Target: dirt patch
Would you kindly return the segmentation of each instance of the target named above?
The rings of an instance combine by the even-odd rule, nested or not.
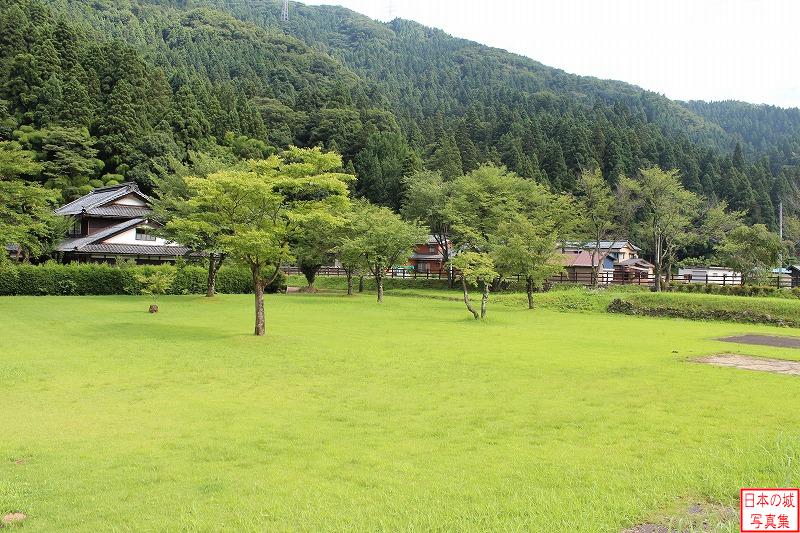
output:
[[[728,337],[717,339],[721,341],[744,344],[761,345],[776,347],[780,347],[800,349],[800,337],[761,335],[750,334],[748,335],[741,335]]]
[[[13,460],[14,464],[18,465],[22,465],[26,464],[26,460],[21,458],[18,458]]]
[[[688,508],[678,509],[674,515],[666,516],[654,522],[639,524],[624,530],[620,533],[683,533],[703,531],[718,531],[722,525],[738,525],[738,514],[737,510],[718,503],[703,502],[690,504]]]
[[[733,354],[718,354],[693,360],[696,362],[718,366],[723,366],[758,371],[768,372],[791,375],[800,375],[800,362],[765,358]]]
[[[24,513],[20,512],[16,512],[7,514],[2,517],[2,524],[8,524],[17,523],[22,521],[27,517]]]
[[[621,533],[670,533],[670,530],[666,526],[655,524],[641,524],[625,530]]]

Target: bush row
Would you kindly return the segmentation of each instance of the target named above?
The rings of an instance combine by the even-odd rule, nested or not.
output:
[[[717,302],[691,302],[695,305],[683,305],[679,302],[664,302],[658,303],[638,301],[634,299],[625,299],[615,298],[608,304],[607,311],[611,313],[678,318],[697,320],[716,320],[730,322],[761,324],[796,328],[800,327],[800,320],[796,311],[792,313],[776,307],[771,309],[763,306],[754,308],[721,305]]]
[[[0,264],[0,295],[106,295],[139,294],[142,288],[136,277],[137,273],[147,274],[159,269],[175,271],[175,279],[169,294],[201,294],[206,292],[207,276],[207,269],[201,266],[181,264],[175,265],[143,266],[128,264],[116,265],[85,263],[62,264],[52,262],[39,265],[17,264]],[[252,292],[252,282],[249,270],[243,267],[223,265],[219,270],[216,288],[219,293],[239,294]],[[275,293],[285,286],[285,277],[281,276],[266,291]]]
[[[669,286],[670,292],[697,293],[727,295],[739,296],[762,297],[800,298],[800,287],[796,287],[792,289],[766,285],[724,285],[713,284],[691,283],[682,284],[674,283]]]

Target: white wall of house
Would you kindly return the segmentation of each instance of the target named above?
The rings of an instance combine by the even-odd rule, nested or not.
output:
[[[112,202],[112,204],[131,206],[142,207],[146,207],[147,204],[140,198],[133,194],[129,194],[118,199]]]
[[[706,281],[710,284],[734,284],[741,283],[741,274],[731,269],[722,267],[687,267],[685,268],[679,268],[678,273],[679,277],[683,277],[686,282],[695,283],[706,283]]]
[[[156,236],[154,240],[142,240],[136,238],[136,229],[138,228],[152,231],[151,227],[145,224],[141,224],[118,234],[103,240],[102,243],[113,244],[128,244],[141,245],[164,246],[176,246],[177,244]]]

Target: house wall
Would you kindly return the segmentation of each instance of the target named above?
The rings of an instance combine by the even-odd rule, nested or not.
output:
[[[92,235],[104,229],[117,224],[121,222],[119,219],[88,218],[87,218],[85,221],[86,225],[84,229],[85,235]]]
[[[112,202],[112,204],[131,206],[146,207],[147,205],[142,199],[137,196],[133,194],[129,194],[118,199]]]
[[[136,240],[136,228],[145,228],[152,229],[151,227],[145,224],[141,224],[118,234],[103,240],[102,243],[113,244],[126,244],[145,245],[162,246],[166,245],[171,246],[176,246],[176,243],[166,241],[165,239],[158,237],[154,240]]]
[[[687,282],[694,283],[705,283],[708,278],[708,283],[725,284],[741,282],[741,274],[730,269],[718,268],[705,268],[699,267],[697,268],[679,268],[678,273],[679,277],[685,278]]]

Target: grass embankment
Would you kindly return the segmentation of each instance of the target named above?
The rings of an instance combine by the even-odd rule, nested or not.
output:
[[[164,297],[158,315],[148,315],[145,297],[0,297],[0,401],[4,424],[0,446],[0,514],[20,510],[28,515],[22,529],[33,531],[74,530],[503,530],[617,532],[626,526],[686,512],[687,502],[704,501],[736,506],[740,486],[798,486],[800,476],[800,378],[688,363],[687,358],[738,348],[712,339],[737,333],[786,331],[769,327],[591,313],[562,313],[504,305],[492,306],[488,321],[473,321],[456,302],[392,296],[380,307],[371,296],[302,295],[267,296],[267,338],[252,337],[252,296]],[[748,345],[742,353],[797,358],[796,350]],[[576,297],[567,292],[538,295],[543,309],[550,298]],[[722,531],[736,531],[736,521],[724,524]]]

